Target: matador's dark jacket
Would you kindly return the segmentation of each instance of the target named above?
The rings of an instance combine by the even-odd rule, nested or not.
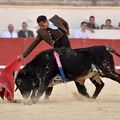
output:
[[[23,57],[27,57],[30,52],[43,40],[47,42],[48,44],[52,46],[53,44],[53,42],[55,42],[61,38],[63,36],[69,34],[69,27],[67,22],[62,18],[56,15],[55,15],[50,19],[48,20],[51,21],[57,28],[58,26],[58,30],[57,31],[55,30],[50,29],[52,30],[48,29],[50,28],[46,29],[38,29],[37,32],[37,36],[35,40],[33,42],[27,49],[23,54]]]

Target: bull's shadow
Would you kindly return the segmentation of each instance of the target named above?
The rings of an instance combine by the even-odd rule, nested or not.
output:
[[[51,94],[54,84],[61,83],[61,80],[53,79],[55,76],[59,74],[59,70],[55,59],[53,54],[55,50],[56,51],[58,52],[66,78],[67,78],[67,82],[74,81],[76,86],[79,93],[89,98],[94,98],[94,99],[98,96],[104,85],[104,84],[100,77],[104,77],[109,78],[120,83],[120,74],[119,74],[115,71],[113,57],[111,53],[113,53],[120,57],[120,56],[116,51],[111,48],[107,46],[95,46],[91,47],[78,49],[71,49],[67,48],[53,49],[47,50],[42,52],[38,55],[31,61],[27,64],[26,64],[24,68],[20,70],[16,78],[15,82],[17,87],[20,91],[22,95],[24,98],[28,98],[30,96],[33,102],[36,102],[43,94],[45,91],[45,99],[48,99]],[[90,97],[84,84],[84,83],[87,78],[89,78],[96,88],[94,93],[92,97]]]

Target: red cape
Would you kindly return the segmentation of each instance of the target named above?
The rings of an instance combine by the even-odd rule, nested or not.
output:
[[[14,81],[13,72],[15,71],[19,71],[21,64],[22,66],[23,60],[19,57],[16,58],[16,59],[7,66],[6,65],[5,69],[2,70],[0,74],[0,83],[2,86],[2,90],[0,92],[0,96],[3,100],[4,98],[4,97],[8,100],[10,100],[8,101],[14,100],[14,84],[15,86]]]

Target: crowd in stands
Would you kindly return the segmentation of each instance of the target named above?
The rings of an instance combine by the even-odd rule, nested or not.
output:
[[[80,25],[79,29],[76,29],[74,32],[74,38],[81,38],[85,39],[90,38],[91,33],[92,33],[96,32],[93,30],[98,29],[120,29],[120,23],[119,21],[118,26],[116,26],[112,25],[112,20],[110,19],[106,19],[104,24],[103,24],[100,26],[97,24],[94,16],[90,16],[88,22],[84,21],[81,22]],[[35,36],[33,31],[28,29],[28,24],[27,22],[23,22],[22,25],[22,29],[18,31],[14,30],[14,26],[13,24],[9,24],[8,27],[8,29],[6,31],[2,32],[0,37],[3,38],[34,38]]]
[[[1,37],[4,38],[34,38],[34,34],[33,31],[28,29],[28,25],[27,22],[23,22],[22,25],[22,29],[17,32],[14,30],[14,25],[13,24],[9,24],[8,27],[8,29],[1,34]]]
[[[118,26],[113,26],[112,23],[111,19],[106,19],[104,24],[103,24],[100,26],[96,23],[95,18],[94,16],[90,16],[89,18],[89,22],[83,21],[82,23],[81,21],[80,28],[81,29],[76,30],[74,33],[74,38],[81,38],[85,39],[90,38],[90,34],[91,32],[94,33],[94,30],[97,29],[120,29],[120,23],[119,21]]]

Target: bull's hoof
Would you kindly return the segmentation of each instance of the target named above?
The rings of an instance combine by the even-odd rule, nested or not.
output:
[[[24,105],[32,105],[34,103],[32,101],[28,99],[24,99],[23,102]]]
[[[94,96],[92,96],[91,99],[95,100],[97,98]]]
[[[30,105],[35,104],[39,101],[37,99],[33,99],[29,100],[30,99],[24,99],[23,101],[24,105]]]
[[[36,98],[32,98],[31,101],[34,105],[35,104],[39,102],[40,101]]]
[[[44,100],[47,100],[45,101],[49,100],[49,96],[47,95],[45,95]]]
[[[90,99],[90,97],[86,96],[84,96],[76,92],[73,92],[73,96],[74,96],[76,100],[85,101],[89,101]]]

